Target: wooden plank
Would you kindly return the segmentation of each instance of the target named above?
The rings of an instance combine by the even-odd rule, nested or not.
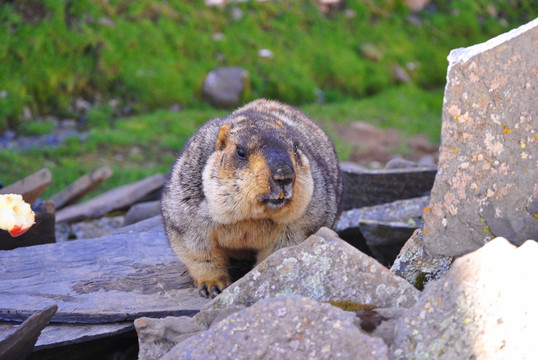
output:
[[[357,169],[347,163],[343,163],[341,167],[343,174],[344,185],[343,210],[347,210],[386,203],[428,195],[431,191],[437,170],[437,167],[410,168],[404,169],[368,170]]]
[[[83,203],[69,206],[57,211],[56,216],[56,222],[69,222],[99,217],[110,211],[125,208],[135,203],[154,191],[162,188],[166,180],[165,174],[157,174],[133,183],[122,186],[109,191]]]
[[[99,185],[113,175],[113,170],[108,167],[103,167],[81,177],[64,189],[50,198],[49,200],[54,202],[57,210],[70,205],[74,204],[88,193],[95,189]]]
[[[41,196],[51,182],[52,175],[49,169],[43,168],[37,172],[30,175],[29,176],[1,189],[0,190],[0,194],[8,194],[12,193],[17,194],[21,194],[23,198],[27,203],[32,204]]]
[[[161,218],[155,217],[125,228],[118,232],[102,238],[36,246],[0,252],[0,320],[20,321],[35,311],[54,304],[58,305],[58,311],[50,322],[83,323],[103,323],[133,320],[141,316],[162,317],[169,315],[194,315],[208,300],[198,296],[184,265],[177,260],[166,239]]]

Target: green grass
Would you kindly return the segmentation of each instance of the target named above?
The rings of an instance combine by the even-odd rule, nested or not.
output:
[[[391,73],[394,65],[414,64],[414,70],[409,71],[414,83],[425,89],[442,86],[445,81],[446,57],[451,49],[480,42],[520,25],[538,16],[538,3],[532,0],[504,1],[467,0],[433,1],[436,11],[423,11],[416,15],[421,25],[417,26],[408,20],[410,13],[401,1],[348,0],[345,5],[356,15],[349,19],[343,10],[327,16],[322,14],[311,0],[251,1],[231,4],[223,8],[209,8],[201,1],[172,0],[164,2],[150,0],[78,1],[46,0],[42,1],[18,0],[0,4],[0,131],[20,126],[23,107],[31,110],[34,115],[79,116],[73,105],[76,99],[84,99],[95,105],[103,106],[113,99],[122,107],[127,106],[139,113],[151,111],[178,103],[187,108],[199,108],[202,104],[201,87],[207,73],[216,66],[242,66],[250,72],[251,86],[245,100],[262,97],[275,98],[291,104],[308,104],[316,100],[316,91],[322,90],[328,102],[337,102],[347,98],[356,99],[372,95],[396,85]],[[384,55],[379,61],[368,60],[357,50],[365,41],[372,44]],[[260,59],[258,51],[265,48],[275,53],[273,59]],[[24,7],[39,9],[41,15],[29,18]],[[242,10],[242,17],[236,20],[232,15],[234,8]],[[221,41],[212,40],[215,33],[225,34]],[[99,114],[94,114],[92,123],[100,123]]]
[[[0,181],[7,185],[44,167],[48,167],[53,175],[53,181],[44,195],[45,199],[64,188],[79,177],[102,166],[108,166],[114,169],[114,176],[99,187],[98,193],[157,173],[167,173],[171,165],[192,133],[206,120],[228,113],[206,107],[199,110],[186,110],[176,113],[162,110],[142,115],[117,119],[110,126],[93,127],[85,143],[75,139],[68,140],[58,148],[43,148],[20,151],[7,150],[0,153]],[[392,127],[399,128],[406,137],[418,132],[429,134],[431,141],[439,141],[441,112],[442,90],[425,91],[413,86],[404,86],[387,90],[377,95],[361,100],[347,100],[343,102],[327,105],[308,105],[301,107],[306,113],[321,124],[335,141],[340,158],[345,161],[350,155],[350,145],[337,137],[337,127],[359,120],[370,122],[385,128]]]

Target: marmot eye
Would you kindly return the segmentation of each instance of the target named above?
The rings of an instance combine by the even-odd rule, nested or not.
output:
[[[246,160],[247,157],[245,149],[241,147],[237,147],[236,152],[237,157],[242,160]]]

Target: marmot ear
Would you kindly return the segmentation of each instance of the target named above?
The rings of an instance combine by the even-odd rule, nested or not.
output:
[[[226,124],[221,126],[219,131],[218,138],[216,144],[216,150],[220,151],[224,149],[229,136],[231,131],[231,126],[230,124]]]

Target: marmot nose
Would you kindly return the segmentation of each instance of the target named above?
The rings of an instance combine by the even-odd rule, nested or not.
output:
[[[295,174],[293,170],[289,165],[285,164],[282,166],[280,166],[275,169],[272,173],[272,178],[275,182],[276,183],[283,188],[284,188],[288,185],[294,182],[295,178]]]

